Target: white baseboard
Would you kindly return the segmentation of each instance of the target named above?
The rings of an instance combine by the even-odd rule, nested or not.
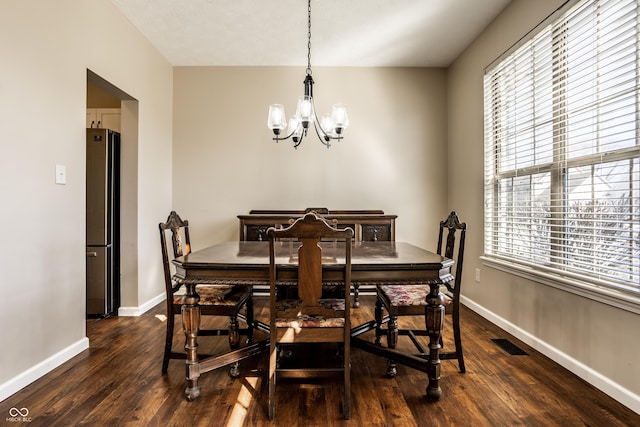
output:
[[[0,385],[0,401],[4,400],[22,389],[85,350],[89,348],[89,339],[85,337],[73,344],[20,374],[6,382]]]
[[[120,307],[118,310],[118,316],[127,317],[135,317],[139,316],[143,314],[158,304],[166,299],[166,294],[167,293],[163,292],[140,306],[136,307]]]
[[[89,348],[89,339],[85,337],[77,342],[24,372],[11,379],[5,383],[0,385],[0,401],[2,401],[69,360],[85,350]],[[139,316],[166,299],[166,295],[164,292],[138,307],[120,307],[118,311],[118,316]]]
[[[540,352],[576,375],[635,412],[640,414],[640,396],[627,389],[586,365],[540,339],[503,318],[488,310],[484,307],[461,295],[461,303],[472,310],[528,345]]]

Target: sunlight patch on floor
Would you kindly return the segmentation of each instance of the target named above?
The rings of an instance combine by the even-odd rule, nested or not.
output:
[[[253,394],[251,390],[255,390],[257,384],[259,380],[259,377],[246,378],[247,384],[243,384],[238,395],[238,397],[230,416],[226,425],[227,427],[244,425],[244,421],[248,411],[249,406],[253,398]]]

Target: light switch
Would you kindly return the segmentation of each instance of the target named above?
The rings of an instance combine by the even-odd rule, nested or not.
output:
[[[64,165],[56,165],[56,169],[55,182],[56,184],[65,185],[66,183],[66,166]]]

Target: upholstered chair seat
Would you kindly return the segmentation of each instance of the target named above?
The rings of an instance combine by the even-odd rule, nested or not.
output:
[[[235,285],[213,285],[201,284],[196,286],[196,291],[200,298],[199,304],[202,306],[214,305],[225,306],[235,306],[240,303],[245,296],[247,289],[245,286]],[[182,305],[182,294],[173,294],[173,300],[174,304]]]
[[[426,306],[426,296],[430,291],[429,285],[412,285],[408,286],[400,285],[380,285],[379,288],[380,292],[386,297],[391,305],[396,306]],[[443,304],[445,308],[453,303],[453,298],[443,292]]]

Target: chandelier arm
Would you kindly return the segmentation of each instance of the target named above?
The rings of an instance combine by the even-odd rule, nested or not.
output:
[[[286,140],[292,138],[292,139],[294,143],[294,148],[297,148],[301,143],[306,133],[305,132],[301,132],[298,140],[296,142],[296,138],[294,136],[295,132],[299,129],[297,128],[287,135],[288,136],[281,137],[277,135],[271,140],[278,142]],[[315,128],[315,124],[314,122],[314,126]],[[301,124],[298,125],[301,126]]]
[[[330,139],[336,139],[334,138],[328,134],[326,132],[322,127],[319,120],[318,121],[317,113],[315,107],[315,103],[313,107],[314,121],[314,127],[316,131],[316,133],[323,144],[328,145],[327,142],[327,137],[330,141]],[[312,101],[313,103],[313,99],[312,97]],[[320,134],[321,132],[322,136]]]
[[[282,137],[278,135],[277,135],[271,139],[278,142],[280,142],[279,141],[288,139],[292,137],[297,129],[297,128],[290,133],[286,136]]]
[[[317,136],[321,143],[324,145],[328,148],[331,146],[330,142],[333,138],[326,134],[322,128],[317,122],[318,121],[314,121],[313,125]],[[322,137],[320,133],[321,131],[324,136],[323,135]]]
[[[323,144],[329,146],[327,139],[332,140],[341,140],[343,135],[334,136],[330,135],[322,128],[320,120],[318,118],[315,106],[315,104],[313,105],[314,121],[314,127],[319,138]],[[312,97],[313,104],[314,102]]]

